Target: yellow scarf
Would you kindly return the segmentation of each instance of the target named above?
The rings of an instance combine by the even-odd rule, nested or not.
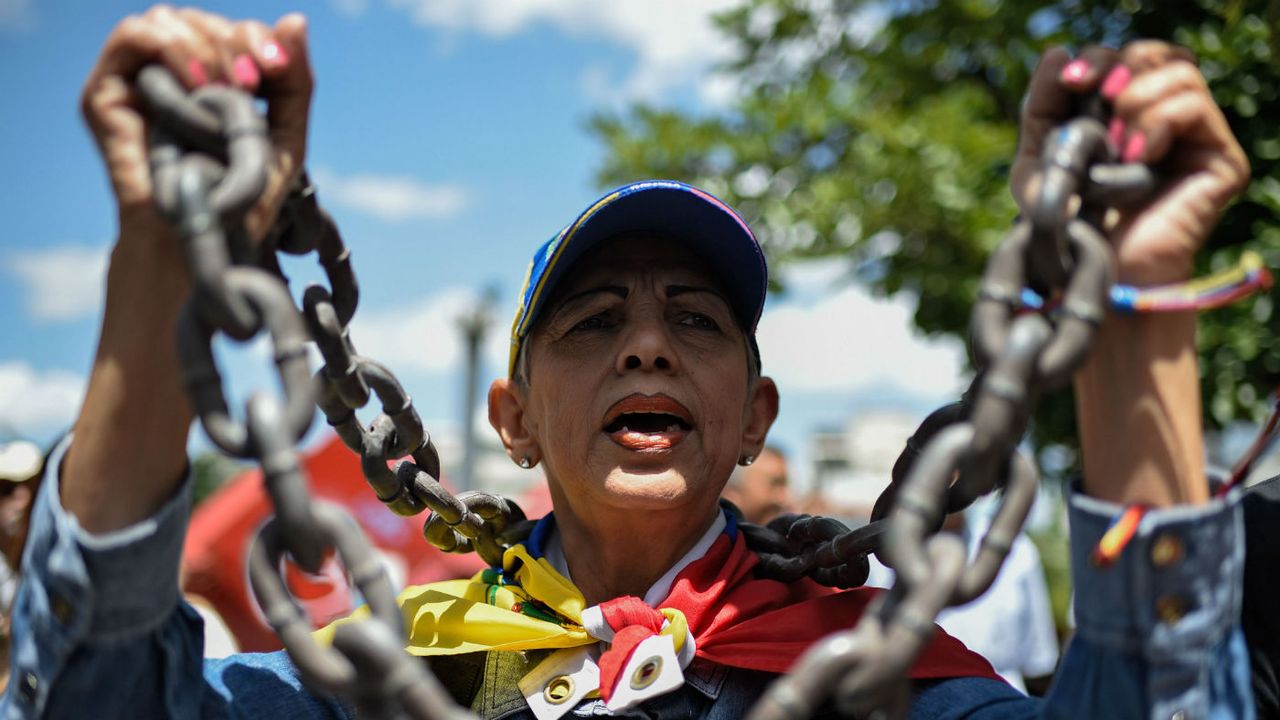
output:
[[[572,582],[556,571],[546,559],[533,557],[522,543],[504,552],[502,572],[488,567],[468,580],[450,580],[407,588],[397,598],[408,630],[407,653],[420,656],[448,655],[499,650],[503,651],[570,648],[598,642],[583,627],[582,614],[586,607],[585,598]],[[685,614],[673,608],[659,609],[668,622],[660,634],[671,636],[679,653],[688,635]],[[367,606],[350,615],[315,632],[314,637],[323,644],[331,644],[335,627],[368,616]]]

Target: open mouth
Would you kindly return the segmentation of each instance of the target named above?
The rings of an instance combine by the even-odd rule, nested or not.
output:
[[[639,394],[634,394],[614,404],[606,414],[603,430],[616,444],[633,451],[659,451],[669,449],[680,443],[693,429],[692,415],[688,409],[673,399],[664,395],[647,396]]]

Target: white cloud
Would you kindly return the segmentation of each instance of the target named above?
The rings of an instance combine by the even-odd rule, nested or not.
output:
[[[799,266],[785,274],[799,298],[779,301],[764,313],[758,331],[758,340],[766,373],[775,378],[784,391],[849,391],[894,384],[925,396],[951,396],[961,389],[966,356],[962,344],[954,339],[926,339],[915,332],[911,323],[914,302],[902,297],[890,300],[875,298],[858,286],[845,286],[830,292],[814,294],[798,280],[821,280],[828,283],[837,276],[829,263],[809,267]]]
[[[380,309],[360,309],[351,322],[351,337],[358,354],[376,359],[398,375],[410,373],[437,374],[458,372],[463,361],[463,346],[460,319],[475,309],[479,295],[471,289],[451,288],[394,308]],[[506,304],[498,302],[491,313],[492,322],[481,351],[483,361],[491,372],[505,374],[509,344],[508,330],[510,317],[504,314]]]
[[[419,219],[441,219],[455,216],[465,208],[468,202],[467,193],[460,186],[448,184],[426,184],[411,176],[364,174],[344,176],[322,168],[313,172],[313,177],[324,201],[378,218],[385,221],[396,222]]]
[[[95,314],[102,302],[109,253],[107,248],[69,245],[15,253],[9,259],[9,270],[18,276],[26,290],[26,305],[33,319],[47,322],[68,321]]]
[[[63,370],[38,371],[23,362],[0,363],[0,428],[22,436],[37,437],[69,427],[82,401],[86,383],[82,376]]]
[[[712,25],[711,16],[735,4],[735,0],[654,0],[621,2],[594,0],[389,0],[392,7],[406,11],[414,22],[422,26],[457,32],[472,32],[499,38],[515,35],[539,23],[548,24],[571,36],[612,41],[631,49],[638,59],[628,78],[612,83],[601,82],[602,69],[592,68],[583,75],[588,92],[607,101],[622,99],[654,99],[670,88],[695,84],[706,102],[723,102],[729,95],[723,82],[707,72],[709,67],[727,58],[732,48],[730,41]]]
[[[36,23],[31,0],[0,0],[0,29],[15,30],[25,30],[30,28]]]

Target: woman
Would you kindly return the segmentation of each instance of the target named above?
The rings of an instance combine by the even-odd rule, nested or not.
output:
[[[760,371],[752,337],[764,291],[764,265],[751,266],[754,239],[731,211],[697,190],[669,187],[626,195],[665,198],[652,208],[663,226],[608,225],[592,209],[537,254],[514,333],[513,369],[490,390],[490,417],[515,463],[544,466],[556,504],[555,522],[544,522],[510,572],[534,568],[561,593],[532,592],[527,573],[502,611],[524,614],[520,590],[561,614],[537,619],[562,628],[569,639],[541,647],[580,647],[617,630],[613,643],[675,654],[684,676],[668,677],[654,667],[634,677],[669,690],[640,700],[636,711],[659,717],[736,717],[747,709],[776,669],[743,668],[714,648],[741,648],[723,637],[627,628],[651,621],[654,607],[689,589],[691,572],[727,562],[712,554],[741,547],[715,500],[734,465],[758,454],[778,408],[777,389]],[[140,66],[160,61],[192,87],[221,80],[260,90],[269,105],[275,156],[269,189],[249,217],[249,230],[259,238],[272,223],[290,179],[302,167],[312,83],[302,17],[289,15],[274,26],[232,22],[197,11],[160,7],[120,23],[86,84],[82,103],[116,193],[120,223],[98,353],[74,438],[46,481],[27,558],[36,561],[17,607],[14,688],[4,698],[5,717],[120,716],[345,715],[346,707],[305,694],[283,655],[243,656],[201,667],[198,625],[179,599],[175,579],[184,518],[185,439],[191,418],[176,357],[154,349],[173,347],[175,318],[190,286],[172,230],[154,208],[146,158],[145,127],[129,84]],[[1201,506],[1151,512],[1126,555],[1107,571],[1079,563],[1081,644],[1069,652],[1046,714],[1085,717],[1248,712],[1231,596],[1206,587],[1239,587],[1233,506],[1205,502],[1192,316],[1108,317],[1077,384],[1086,472],[1077,506],[1077,555],[1100,535],[1116,503]],[[1194,66],[1169,45],[1141,42],[1123,51],[1090,50],[1073,60],[1060,50],[1045,54],[1028,95],[1014,183],[1018,197],[1035,185],[1034,162],[1045,133],[1069,113],[1073,96],[1100,88],[1117,112],[1112,131],[1127,160],[1165,163],[1169,179],[1157,198],[1121,216],[1113,236],[1122,281],[1146,285],[1183,278],[1219,211],[1247,180],[1247,164]],[[942,638],[916,664],[915,716],[1029,717],[1043,708],[983,675],[982,667]],[[559,699],[551,687],[512,691],[538,671],[508,667],[517,653],[477,649],[432,661],[456,695],[491,717],[525,717],[535,696]],[[1198,532],[1216,533],[1181,564],[1165,567],[1152,591],[1178,592],[1189,612],[1154,629],[1148,594],[1130,594],[1154,533],[1194,540]],[[769,591],[787,596],[767,608],[856,601],[860,593],[835,596],[774,584]],[[725,635],[749,644],[769,633],[748,613],[725,623]],[[579,713],[631,710],[601,681],[607,700],[559,701]],[[680,215],[685,206],[720,214],[721,227],[712,231]],[[631,659],[605,656],[598,673],[615,678]],[[435,632],[417,628],[416,650],[437,647]],[[425,591],[405,602],[460,602]],[[685,621],[701,628],[697,606],[683,605]],[[466,596],[468,613],[494,607]],[[738,555],[746,586],[752,557]],[[458,641],[476,642],[465,622]],[[820,612],[796,624],[813,630]]]

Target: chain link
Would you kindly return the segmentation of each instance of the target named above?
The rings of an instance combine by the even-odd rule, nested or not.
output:
[[[769,571],[790,576],[821,576],[823,568],[847,564],[875,550],[897,572],[892,588],[878,596],[856,627],[833,634],[806,653],[791,672],[774,683],[747,717],[757,720],[809,717],[827,702],[845,715],[901,717],[906,711],[906,673],[934,632],[933,620],[941,609],[973,600],[990,586],[1028,514],[1039,484],[1033,463],[1017,449],[1040,395],[1061,386],[1082,363],[1103,316],[1114,275],[1112,255],[1101,230],[1109,207],[1133,202],[1149,193],[1156,181],[1147,167],[1116,165],[1098,112],[1073,118],[1053,133],[1041,156],[1034,199],[989,260],[971,318],[974,354],[979,373],[963,401],[941,408],[923,422],[894,467],[894,480],[877,502],[870,525],[877,542],[850,546],[851,555],[823,556],[805,549],[793,565],[771,558]],[[963,542],[956,536],[939,533],[944,517],[996,488],[1003,488],[997,512],[972,561],[967,561]],[[1024,287],[1061,300],[1056,312],[1025,313],[1020,300]],[[769,538],[780,551],[792,551],[783,538]]]
[[[255,597],[268,622],[282,640],[304,683],[314,692],[340,696],[352,701],[362,717],[431,719],[475,717],[457,705],[421,660],[404,652],[405,629],[390,578],[358,524],[340,506],[311,499],[296,445],[312,423],[317,402],[343,441],[361,455],[361,468],[380,499],[399,514],[412,515],[430,508],[490,560],[499,546],[497,531],[507,518],[525,519],[511,504],[488,497],[469,503],[452,496],[439,485],[440,460],[409,397],[386,367],[355,354],[346,328],[358,303],[358,289],[348,253],[331,219],[319,208],[310,184],[303,177],[261,249],[254,249],[243,220],[266,186],[270,148],[266,124],[248,94],[226,87],[205,87],[188,94],[166,69],[151,65],[139,72],[137,86],[150,123],[150,161],[157,205],[179,230],[195,287],[179,321],[178,341],[188,391],[207,436],[228,454],[257,460],[277,515],[258,532],[249,555],[249,576]],[[316,644],[308,616],[287,589],[282,573],[285,552],[301,569],[316,574],[332,550],[371,611],[367,618],[336,627],[332,646]],[[218,332],[243,343],[265,332],[270,338],[283,397],[257,391],[250,396],[241,422],[230,413],[211,345]],[[276,250],[295,254],[316,253],[333,289],[313,285],[304,292],[305,317],[295,305],[279,269]],[[382,412],[367,429],[354,416],[374,394],[382,402]],[[327,364],[312,378],[307,358],[307,340],[315,340]],[[387,462],[408,455],[393,472]],[[486,517],[496,521],[492,529],[482,529]]]

